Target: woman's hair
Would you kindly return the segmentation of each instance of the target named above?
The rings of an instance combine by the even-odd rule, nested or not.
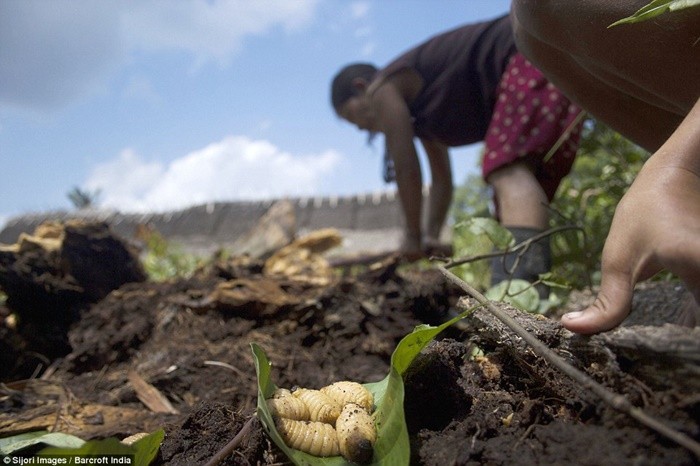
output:
[[[357,78],[365,78],[369,83],[373,78],[378,69],[374,65],[366,63],[356,63],[345,66],[337,73],[332,82],[331,97],[333,108],[338,112],[344,103],[350,98],[357,95],[357,91],[353,85],[353,80]]]

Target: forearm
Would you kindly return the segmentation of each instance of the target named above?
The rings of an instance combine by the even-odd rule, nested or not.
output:
[[[447,215],[452,200],[453,190],[452,182],[437,182],[434,180],[430,190],[429,205],[429,212],[427,220],[427,224],[426,235],[435,239],[439,238],[443,226],[444,226]]]
[[[431,187],[428,208],[429,206],[426,230],[426,236],[435,240],[439,240],[441,230],[444,225],[452,199],[453,191],[453,185],[451,165],[449,155],[448,147],[440,143],[434,141],[422,140],[422,144],[426,151],[430,165],[431,173]]]
[[[395,86],[387,84],[378,89],[374,95],[379,129],[384,133],[388,151],[393,161],[401,205],[405,216],[406,237],[414,246],[419,248],[421,241],[422,190],[422,178],[420,165],[414,142],[413,124],[409,110],[402,96]]]
[[[685,169],[693,173],[697,176],[700,176],[700,99],[698,99],[693,107],[679,126],[669,138],[649,160],[646,165],[654,167],[673,167]]]
[[[422,177],[417,155],[413,156],[410,155],[394,158],[395,164],[396,178],[400,201],[405,217],[405,225],[406,235],[411,238],[420,240],[421,236],[422,196]],[[416,153],[414,147],[412,152]]]

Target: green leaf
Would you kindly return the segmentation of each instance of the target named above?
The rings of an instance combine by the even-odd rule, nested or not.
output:
[[[518,279],[504,280],[485,292],[485,297],[493,301],[500,301],[505,302],[525,311],[533,313],[539,312],[540,304],[539,294],[532,284],[526,280]]]
[[[339,466],[348,464],[341,456],[322,458],[316,457],[301,451],[288,447],[283,440],[277,431],[274,422],[268,408],[265,400],[270,397],[277,387],[270,378],[270,372],[271,364],[262,348],[255,343],[251,343],[251,347],[254,357],[258,382],[257,414],[264,428],[273,441],[286,455],[294,464],[301,466],[319,465],[330,466]]]
[[[135,456],[135,449],[131,446],[121,443],[119,439],[112,437],[101,440],[94,440],[86,442],[78,448],[48,447],[40,451],[37,455],[42,457],[59,456],[87,457],[88,456],[110,456],[112,455]]]
[[[58,432],[52,433],[45,431],[35,431],[0,439],[0,455],[7,455],[35,445],[42,444],[58,447],[69,448],[77,448],[83,445],[85,441],[77,437],[71,435]]]
[[[619,20],[608,26],[611,27],[623,24],[635,23],[651,19],[664,13],[667,11],[675,11],[696,6],[700,6],[700,0],[653,0],[653,1],[641,8],[632,15],[628,17]]]
[[[96,457],[119,456],[129,456],[133,457],[133,465],[138,466],[146,466],[150,464],[156,456],[165,434],[163,429],[159,429],[131,445],[127,445],[123,443],[118,439],[113,437],[101,440],[94,440],[85,442],[77,448],[61,447],[49,447],[40,451],[37,456],[45,457],[62,456],[83,457],[92,456]]]
[[[140,439],[131,446],[135,449],[134,465],[148,465],[154,460],[164,439],[165,433],[163,429],[160,429]]]
[[[473,312],[474,307],[437,327],[420,325],[411,333],[407,335],[399,342],[392,355],[389,374],[379,382],[363,384],[373,394],[376,408],[374,415],[377,431],[377,439],[372,466],[403,466],[408,464],[410,459],[410,446],[403,408],[404,388],[402,376],[416,356],[444,329]],[[296,466],[343,466],[351,464],[340,456],[321,458],[288,447],[277,432],[265,400],[270,397],[277,387],[270,378],[271,364],[262,348],[254,342],[250,345],[254,356],[258,381],[258,394],[257,413],[266,431],[277,445]]]
[[[498,223],[495,219],[486,217],[474,217],[459,223],[458,228],[465,228],[471,233],[477,235],[486,235],[496,248],[504,250],[513,245],[514,239],[511,232]]]

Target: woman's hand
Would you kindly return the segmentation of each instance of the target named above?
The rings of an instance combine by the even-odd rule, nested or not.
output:
[[[564,327],[578,333],[589,334],[607,330],[619,325],[630,312],[633,289],[636,283],[652,276],[664,268],[678,276],[700,303],[700,178],[699,174],[677,166],[657,162],[651,157],[617,207],[603,252],[601,289],[594,303],[582,311],[565,314],[561,321]]]

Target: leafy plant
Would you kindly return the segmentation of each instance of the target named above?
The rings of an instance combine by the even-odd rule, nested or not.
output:
[[[125,444],[116,438],[86,441],[72,435],[58,432],[50,433],[46,431],[35,431],[0,439],[0,454],[5,456],[23,451],[30,447],[38,445],[49,445],[37,453],[36,457],[88,457],[120,455],[133,457],[133,464],[137,466],[148,466],[156,456],[164,437],[164,430],[160,429],[129,445]]]
[[[53,433],[43,430],[39,431],[29,432],[13,436],[0,439],[0,455],[5,456],[28,448],[37,445],[50,445],[55,447],[68,448],[79,448],[86,442],[81,439],[68,434],[57,432]]]
[[[600,122],[591,119],[585,125],[579,150],[572,171],[563,181],[551,206],[553,213],[551,227],[574,225],[581,227],[581,231],[568,231],[552,236],[551,240],[553,265],[552,274],[557,280],[579,288],[598,282],[602,249],[617,205],[641,169],[650,154]]]
[[[486,236],[469,228],[466,224],[470,219],[489,216],[488,204],[489,200],[489,190],[480,176],[471,175],[465,181],[463,185],[456,187],[450,214],[452,222],[452,242],[455,257],[468,257],[486,254],[492,251],[493,245]],[[490,282],[490,269],[488,261],[480,261],[463,264],[452,271],[461,278],[480,289],[488,289]]]
[[[485,294],[488,299],[494,301],[505,302],[525,311],[533,313],[539,312],[540,308],[540,299],[539,294],[530,282],[521,279],[505,280],[488,289]]]
[[[374,396],[376,408],[374,416],[378,432],[374,458],[372,465],[379,466],[405,465],[409,463],[410,455],[410,446],[403,408],[404,388],[402,377],[417,355],[444,329],[470,314],[475,309],[470,309],[437,327],[420,325],[402,339],[393,352],[389,372],[385,378],[379,382],[363,384]],[[276,444],[294,464],[308,466],[342,466],[350,464],[341,456],[321,458],[290,448],[285,444],[275,427],[274,421],[267,407],[266,399],[270,397],[277,387],[270,377],[271,365],[263,349],[253,342],[251,346],[255,361],[258,384],[257,414],[265,429]]]
[[[154,230],[140,233],[140,239],[145,242],[145,253],[142,257],[143,266],[151,280],[156,281],[162,281],[176,277],[190,277],[200,264],[200,260],[193,255],[185,253],[169,242],[158,232]]]
[[[635,23],[648,20],[669,11],[676,11],[692,7],[700,6],[700,0],[653,0],[653,1],[636,11],[633,15],[619,20],[611,24],[609,27],[613,27],[623,24]]]

